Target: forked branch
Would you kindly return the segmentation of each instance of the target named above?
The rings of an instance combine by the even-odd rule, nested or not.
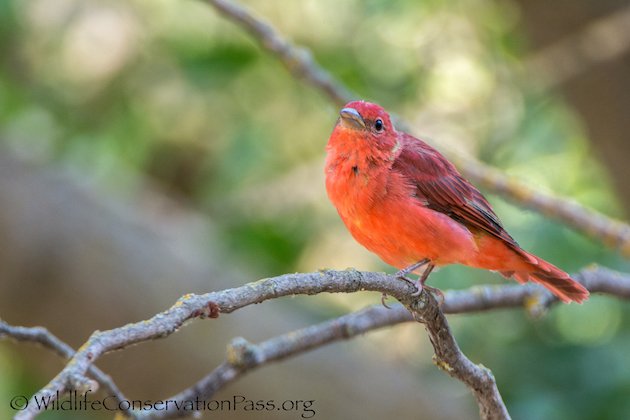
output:
[[[201,295],[187,295],[178,300],[172,307],[148,320],[93,334],[56,377],[33,397],[27,409],[17,415],[17,419],[30,419],[39,413],[34,401],[43,397],[54,399],[57,393],[62,394],[68,390],[83,390],[93,385],[87,374],[97,359],[106,353],[138,343],[168,336],[194,318],[215,318],[221,313],[229,313],[246,306],[272,299],[295,294],[348,293],[366,290],[386,293],[402,302],[409,311],[400,305],[391,310],[374,307],[254,345],[241,341],[233,343],[229,358],[212,373],[189,389],[171,399],[194,395],[204,399],[210,398],[216,391],[245,372],[259,366],[304,352],[323,345],[382,327],[416,319],[424,323],[435,351],[435,364],[469,386],[477,399],[483,418],[504,418],[507,414],[491,374],[487,369],[472,363],[461,353],[449,329],[444,313],[459,313],[510,307],[524,306],[536,296],[544,308],[556,300],[547,291],[535,285],[517,286],[476,287],[467,291],[446,292],[441,307],[431,295],[423,294],[418,298],[412,298],[413,286],[382,273],[328,270],[314,273],[290,274],[262,280],[239,287]],[[630,276],[602,268],[589,268],[574,275],[592,292],[602,292],[630,299]],[[188,416],[191,412],[150,412],[143,415],[156,416]],[[4,334],[11,336],[11,329],[5,329]]]

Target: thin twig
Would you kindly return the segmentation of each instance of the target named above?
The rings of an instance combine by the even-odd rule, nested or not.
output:
[[[284,37],[271,25],[254,16],[245,8],[232,2],[223,0],[208,0],[219,12],[233,21],[248,32],[267,50],[280,59],[281,62],[294,77],[305,81],[323,93],[334,103],[341,105],[351,100],[355,95],[339,82],[328,72],[315,63],[309,50],[305,48],[297,47]]]
[[[533,189],[472,157],[464,159],[454,153],[444,150],[458,167],[462,174],[473,182],[496,194],[541,213],[599,241],[616,250],[626,257],[630,257],[630,225],[614,219],[571,200],[550,195]],[[224,0],[206,0],[221,14],[248,32],[265,50],[273,55],[297,78],[304,81],[327,96],[338,107],[356,98],[347,88],[314,60],[308,50],[293,44],[268,23],[263,21],[245,8],[232,1]]]
[[[52,350],[64,359],[70,359],[76,354],[73,348],[61,340],[45,328],[41,327],[30,327],[14,326],[10,325],[4,321],[0,319],[0,338],[6,337],[10,337],[18,341],[39,343],[45,347]],[[117,402],[125,401],[126,397],[124,395],[113,381],[111,377],[92,364],[88,369],[88,373],[94,377],[97,382],[105,388],[109,395],[113,396]],[[92,391],[96,391],[97,386],[93,386]]]

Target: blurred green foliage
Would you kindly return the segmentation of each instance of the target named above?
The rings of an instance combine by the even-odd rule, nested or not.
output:
[[[186,205],[199,209],[217,226],[223,245],[261,277],[290,271],[352,266],[362,269],[388,269],[352,242],[325,196],[322,171],[324,148],[337,112],[319,93],[291,78],[275,58],[267,55],[240,29],[219,17],[204,2],[163,0],[3,0],[0,5],[0,136],[7,149],[37,163],[60,165],[88,182],[97,182],[119,195],[135,194],[147,179]],[[518,12],[510,2],[471,1],[350,1],[314,0],[294,2],[256,0],[246,3],[297,42],[311,49],[316,59],[363,98],[379,102],[411,123],[415,131],[443,150],[456,148],[476,156],[541,189],[556,192],[613,215],[620,213],[603,170],[597,162],[578,119],[556,96],[536,90],[534,76],[522,71],[526,45],[518,26]],[[452,317],[456,335],[469,357],[492,368],[514,418],[559,419],[618,419],[630,416],[630,370],[625,349],[630,347],[630,306],[611,298],[595,296],[585,304],[556,307],[542,319],[531,319],[518,310]],[[571,271],[594,262],[627,270],[629,265],[601,245],[540,216],[489,197],[510,231],[526,248]],[[461,267],[448,267],[435,274],[430,283],[445,288],[504,282],[496,275]],[[334,305],[347,309],[375,302],[372,295],[335,298]],[[429,363],[419,369],[418,380],[450,381]],[[15,377],[2,367],[0,389]],[[341,309],[307,308],[332,313]],[[0,353],[0,365],[10,364]]]

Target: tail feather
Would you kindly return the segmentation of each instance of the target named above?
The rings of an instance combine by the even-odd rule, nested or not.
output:
[[[530,281],[543,285],[561,300],[566,303],[573,302],[581,303],[590,297],[587,289],[573,279],[565,272],[551,264],[531,254],[527,254],[532,270],[528,271],[502,272],[502,274],[513,274],[513,277],[520,283],[524,283]],[[533,259],[536,263],[531,263]]]
[[[529,279],[534,282],[541,284],[548,289],[561,300],[566,303],[573,301],[579,303],[581,303],[590,297],[588,290],[564,273],[566,277],[562,277],[534,272],[536,273],[529,273]]]

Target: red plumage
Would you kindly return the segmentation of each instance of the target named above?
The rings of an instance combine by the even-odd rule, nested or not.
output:
[[[434,148],[408,134],[396,131],[387,113],[378,105],[360,101],[346,104],[327,144],[326,186],[329,197],[354,238],[389,264],[403,269],[427,258],[430,267],[456,263],[496,271],[507,277],[513,277],[520,282],[533,281],[543,285],[565,302],[581,302],[588,298],[589,292],[566,273],[549,263],[523,250],[506,231],[486,199],[475,187],[462,177],[454,166]]]

